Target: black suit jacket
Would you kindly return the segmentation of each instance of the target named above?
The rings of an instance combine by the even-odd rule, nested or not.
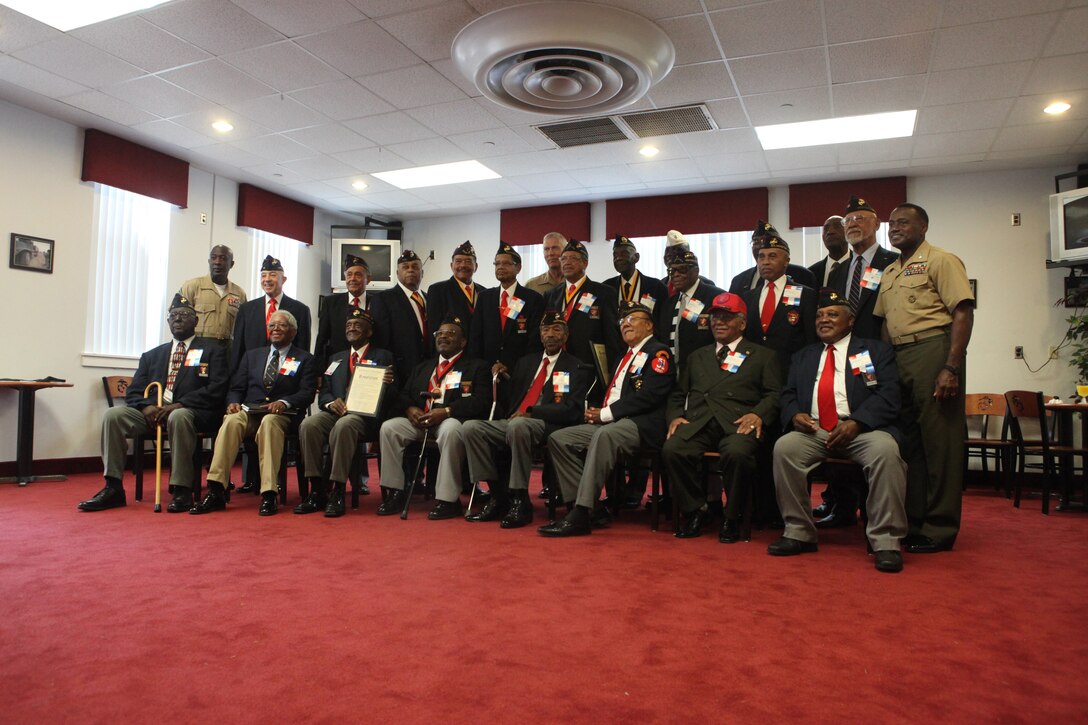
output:
[[[213,432],[221,421],[229,379],[226,356],[222,346],[217,341],[195,336],[186,351],[201,350],[199,365],[188,367],[183,363],[175,377],[173,402],[193,410],[198,429]],[[144,389],[152,382],[160,382],[165,390],[172,354],[177,341],[172,340],[142,354],[135,374],[126,392],[125,401],[127,406],[140,409],[156,404],[157,397],[144,397]]]
[[[513,294],[517,298],[523,300],[525,304],[517,318],[506,319],[505,330],[502,325],[499,306],[502,288],[489,288],[480,293],[473,318],[467,353],[491,364],[501,360],[511,371],[519,359],[529,352],[543,349],[539,333],[539,328],[544,309],[544,298],[538,293],[518,283]]]
[[[679,334],[680,368],[686,367],[688,357],[697,349],[714,342],[709,325],[711,304],[716,296],[724,291],[717,287],[706,284],[700,281],[693,296],[697,300],[704,304],[704,308],[695,322],[680,317],[678,326]],[[655,335],[660,342],[667,344],[670,336],[673,316],[680,292],[677,292],[655,307]]]
[[[267,295],[263,294],[259,297],[242,304],[239,308],[235,321],[231,351],[231,367],[232,375],[236,372],[245,354],[250,350],[257,348],[267,348],[268,343],[266,324]],[[304,350],[309,350],[311,339],[311,317],[309,308],[303,303],[284,294],[278,309],[291,313],[297,319],[298,327],[294,345]]]
[[[317,361],[318,368],[323,371],[334,353],[347,349],[348,345],[345,335],[345,324],[353,308],[349,303],[349,292],[343,292],[330,295],[322,298],[323,302],[319,307],[318,331],[313,353]],[[373,294],[365,293],[365,309],[372,309]]]
[[[737,344],[736,351],[746,356],[735,372],[723,371],[718,361],[714,345],[703,347],[693,353],[688,365],[681,369],[678,385],[669,398],[667,420],[683,417],[690,422],[679,427],[675,434],[686,440],[703,429],[711,420],[715,420],[724,432],[736,431],[736,420],[751,411],[762,419],[765,428],[774,428],[777,418],[780,391],[782,385],[777,357],[773,351],[743,338]]]
[[[566,350],[583,362],[593,365],[596,372],[596,358],[591,344],[600,343],[605,344],[609,369],[616,364],[619,356],[626,348],[620,336],[617,314],[618,304],[615,290],[601,283],[587,279],[577,294],[567,320],[569,333]],[[566,310],[565,292],[568,285],[564,280],[564,284],[552,290],[546,299],[546,309]],[[578,309],[578,303],[586,292],[597,298],[587,312]],[[598,400],[609,380],[599,381],[594,393]]]
[[[560,428],[582,423],[587,391],[595,375],[592,370],[568,352],[561,351],[552,370],[553,378],[545,382],[542,393],[544,402],[528,407],[531,417],[545,421],[545,436]],[[505,412],[507,418],[515,412],[532,385],[544,356],[542,351],[527,354],[518,360],[513,368],[509,388],[509,404]],[[556,392],[554,384],[555,372],[567,372],[570,376],[568,393]]]
[[[427,290],[428,321],[433,321],[431,331],[437,330],[443,320],[448,313],[452,313],[463,320],[466,327],[466,335],[470,334],[475,312],[479,307],[479,296],[486,288],[473,282],[476,298],[476,305],[470,309],[468,298],[452,275],[449,279],[433,283]]]
[[[492,401],[490,365],[481,360],[462,354],[449,371],[461,372],[461,382],[458,387],[445,390],[443,406],[449,408],[451,415],[461,421],[473,419],[485,419],[489,414]],[[404,415],[408,408],[414,406],[422,408],[425,401],[421,397],[421,393],[428,391],[430,378],[435,371],[439,357],[435,355],[417,365],[411,373],[400,393],[399,399],[394,409],[398,415]]]
[[[817,290],[824,286],[823,282],[828,263],[830,259],[826,256],[808,268],[813,276],[813,287]],[[839,266],[828,280],[827,287],[834,287],[836,275],[843,266],[848,266],[850,259],[849,253],[846,259],[840,262]]]
[[[667,285],[660,280],[648,277],[639,272],[639,288],[638,292],[639,298],[634,301],[641,301],[642,295],[649,295],[654,301],[654,305],[649,305],[655,314],[658,307],[666,302],[669,295]],[[623,299],[622,288],[623,279],[620,275],[604,280],[603,284],[616,290],[617,302]]]
[[[884,430],[899,440],[900,432],[896,426],[901,404],[901,395],[896,363],[892,348],[882,341],[862,338],[852,334],[847,350],[848,357],[868,350],[875,369],[876,385],[871,387],[866,384],[862,375],[855,375],[848,362],[845,368],[846,390],[851,419],[861,424],[862,431]],[[811,414],[813,389],[816,384],[817,372],[821,358],[826,355],[824,344],[818,343],[804,348],[794,356],[782,397],[782,425],[785,430],[792,430],[792,418],[798,413]]]
[[[668,397],[675,383],[677,371],[671,352],[667,347],[651,337],[640,350],[647,354],[646,362],[638,372],[632,372],[633,361],[628,363],[628,372],[624,378],[619,399],[609,407],[615,421],[629,418],[637,424],[643,445],[653,448],[659,448],[663,445],[667,428],[665,417],[665,408]],[[614,378],[619,368],[618,364],[612,368],[610,379]]]
[[[245,353],[242,363],[234,374],[227,398],[227,404],[235,403],[251,405],[267,404],[276,401],[285,401],[290,407],[288,412],[301,417],[314,399],[318,375],[315,360],[310,353],[296,345],[291,344],[284,359],[279,360],[281,366],[289,359],[297,360],[300,364],[294,374],[278,374],[270,390],[265,390],[263,378],[269,351],[269,345],[252,349]]]
[[[876,288],[861,287],[859,308],[856,312],[853,333],[863,338],[880,339],[883,322],[883,318],[876,317],[873,313],[880,286]],[[844,297],[848,297],[849,275],[851,264],[847,262],[836,269],[828,285],[839,291]],[[899,255],[895,252],[879,246],[874,255],[872,263],[873,268],[883,270],[898,259]]]
[[[743,336],[775,351],[779,360],[780,379],[786,379],[792,355],[806,345],[817,341],[815,326],[816,292],[811,287],[803,286],[799,305],[785,305],[785,296],[780,300],[766,334],[761,328],[761,308],[759,304],[761,288],[749,290],[742,296],[747,306],[747,326]],[[797,284],[792,280],[787,280],[787,284]]]
[[[323,383],[318,399],[319,407],[323,409],[330,403],[338,399],[346,401],[350,385],[349,368],[350,349],[346,349],[332,355],[322,370]],[[383,349],[375,348],[372,343],[366,352],[365,359],[371,364],[382,367],[394,367],[393,353]],[[385,419],[394,407],[394,402],[399,396],[394,371],[394,385],[386,391],[382,404],[381,419]],[[332,372],[327,371],[332,366]]]
[[[733,278],[729,287],[729,292],[743,296],[746,292],[750,290],[753,279],[758,275],[758,267],[751,267]],[[815,289],[819,286],[812,272],[807,268],[793,264],[787,264],[786,275],[798,283]]]
[[[419,327],[412,304],[398,284],[375,295],[371,307],[371,313],[375,321],[375,327],[371,345],[390,351],[394,357],[395,376],[401,385],[408,379],[416,365],[429,355],[433,349],[433,339],[430,333],[437,328],[431,324],[430,309],[428,304],[428,335],[424,337]]]

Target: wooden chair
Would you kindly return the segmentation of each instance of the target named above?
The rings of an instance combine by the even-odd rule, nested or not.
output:
[[[1036,391],[1014,390],[1005,393],[1010,427],[1019,462],[1014,491],[1014,507],[1020,507],[1023,477],[1027,464],[1025,459],[1029,456],[1042,457],[1042,513],[1048,516],[1051,489],[1061,476],[1066,484],[1065,490],[1069,490],[1074,467],[1073,460],[1075,456],[1088,457],[1088,448],[1058,445],[1053,442],[1053,434],[1048,425],[1043,393]],[[1024,436],[1023,424],[1028,420],[1038,426],[1039,438],[1037,442]]]
[[[967,419],[964,445],[966,466],[971,458],[980,458],[983,481],[989,475],[988,462],[992,458],[994,465],[994,471],[998,477],[998,488],[1004,487],[1007,497],[1011,496],[1011,476],[1016,443],[1009,439],[1009,423],[1006,416],[1007,404],[1004,395],[993,393],[965,394],[965,406]],[[992,418],[1000,418],[1000,430],[995,438],[993,434]],[[963,488],[966,488],[966,476],[964,476]]]

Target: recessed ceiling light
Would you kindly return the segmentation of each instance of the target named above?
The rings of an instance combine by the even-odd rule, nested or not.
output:
[[[1048,114],[1055,115],[1063,113],[1070,109],[1072,107],[1069,103],[1062,101],[1052,103],[1044,108],[1044,112]]]
[[[211,124],[213,129],[221,133],[226,133],[231,131],[235,128],[231,123],[225,120],[218,120]]]
[[[480,180],[502,178],[496,173],[476,160],[427,166],[384,172],[377,172],[372,175],[401,189],[419,188]]]
[[[764,150],[781,149],[905,137],[913,134],[917,110],[827,119],[815,121],[760,126],[755,129]]]
[[[639,149],[640,154],[646,157],[651,157],[655,156],[659,153],[659,149],[656,147],[647,145]]]
[[[163,4],[165,0],[4,0],[3,5],[64,32]]]
[[[360,191],[364,190],[369,187],[366,182],[361,180],[357,180],[352,183],[352,188]]]

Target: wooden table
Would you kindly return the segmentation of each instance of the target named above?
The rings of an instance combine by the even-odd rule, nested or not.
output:
[[[1081,420],[1081,443],[1082,447],[1088,447],[1088,402],[1072,403],[1057,402],[1051,401],[1044,404],[1045,409],[1057,415],[1057,444],[1067,446],[1074,446],[1074,432],[1073,413],[1082,413]],[[1063,489],[1060,493],[1059,503],[1056,508],[1057,511],[1068,510],[1072,503],[1072,495],[1071,476],[1063,477]],[[1080,506],[1086,506],[1087,502],[1081,502]],[[1088,477],[1088,466],[1084,473]]]
[[[48,382],[28,380],[9,380],[0,382],[0,389],[12,389],[18,391],[18,420],[16,477],[0,477],[0,483],[16,482],[22,487],[33,481],[61,481],[67,478],[62,475],[52,475],[36,476],[32,474],[35,401],[35,395],[38,390],[46,388],[71,388],[74,384],[61,382]]]

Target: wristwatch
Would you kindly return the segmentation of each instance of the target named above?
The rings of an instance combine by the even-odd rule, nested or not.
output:
[[[960,375],[960,371],[957,367],[947,364],[942,366],[942,370],[946,370],[958,377]]]

